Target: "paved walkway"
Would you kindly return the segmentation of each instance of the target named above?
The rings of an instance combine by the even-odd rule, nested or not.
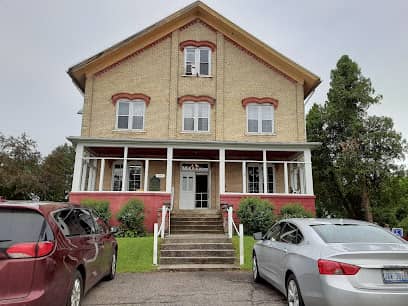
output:
[[[250,272],[240,272],[231,271],[229,272],[162,272],[140,273],[126,273],[118,274],[114,281],[106,282],[102,282],[91,290],[86,296],[82,305],[164,305],[262,305],[281,306],[286,305],[284,297],[273,288],[267,284],[254,284]]]

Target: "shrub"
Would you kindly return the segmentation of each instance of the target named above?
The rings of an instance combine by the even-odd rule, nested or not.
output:
[[[301,204],[297,203],[290,203],[283,206],[280,213],[281,218],[310,218],[314,217],[313,213],[309,211],[306,210]]]
[[[98,215],[98,216],[108,224],[111,216],[111,213],[109,207],[109,201],[105,200],[101,200],[91,199],[87,198],[89,199],[84,199],[80,201],[81,205],[88,208],[92,208]]]
[[[262,232],[264,233],[273,225],[275,217],[273,211],[274,211],[274,207],[272,203],[268,201],[253,197],[250,197],[241,199],[238,210],[237,214],[240,220],[244,227],[245,233],[251,235],[256,232]]]
[[[144,222],[144,205],[142,200],[134,198],[136,199],[130,199],[125,206],[121,209],[117,215],[117,218],[120,223],[118,236],[125,237],[132,237],[143,236],[145,235]]]

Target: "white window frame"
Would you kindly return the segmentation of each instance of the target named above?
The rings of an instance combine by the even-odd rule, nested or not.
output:
[[[210,77],[211,75],[211,69],[212,65],[211,64],[212,50],[208,47],[202,47],[186,46],[184,49],[184,76],[191,76]],[[208,58],[208,74],[201,74],[200,71],[200,50],[208,50],[209,57]],[[195,61],[192,65],[192,74],[188,75],[186,70],[187,66],[187,49],[194,49],[195,51]]]
[[[266,104],[252,103],[248,103],[246,107],[246,128],[247,134],[254,135],[274,135],[275,133],[275,108],[273,104],[265,103]],[[262,107],[265,106],[271,106],[272,112],[272,131],[270,132],[262,132]],[[258,112],[257,114],[258,128],[257,132],[250,132],[249,129],[249,107],[252,106],[257,106]]]
[[[206,133],[210,132],[211,112],[211,107],[210,103],[204,101],[200,102],[187,101],[183,103],[182,108],[182,132],[189,133]],[[199,120],[198,113],[198,109],[200,104],[204,104],[207,106],[208,110],[208,123],[207,130],[198,130],[198,118]],[[193,119],[193,130],[185,130],[184,124],[185,114],[185,107],[186,103],[188,105],[192,105],[194,106]]]
[[[128,159],[127,165],[125,182],[122,181],[122,185],[125,184],[125,191],[129,191],[129,187],[128,185],[130,172],[130,168],[133,166],[138,166],[141,168],[140,179],[140,189],[138,190],[143,190],[144,186],[144,168],[142,163],[137,161],[129,161]],[[122,165],[122,168],[120,169],[121,173],[122,176],[123,172],[123,162],[122,160],[118,160],[114,162],[113,161],[112,167],[111,188],[112,192],[113,191],[114,183],[114,176],[115,166],[118,165]]]
[[[273,174],[273,188],[272,192],[268,192],[268,190],[264,191],[264,175],[268,176],[268,171],[265,175],[263,172],[263,162],[260,161],[259,163],[251,162],[253,163],[247,163],[246,166],[246,174],[247,172],[246,179],[247,193],[250,193],[249,190],[250,190],[249,185],[249,168],[252,167],[256,167],[258,168],[259,176],[259,194],[267,194],[276,193],[276,168],[274,164],[272,163],[267,163],[267,172],[269,168],[272,168]],[[267,177],[267,186],[269,185],[269,181]]]
[[[146,111],[146,102],[143,100],[138,99],[136,100],[121,99],[117,101],[116,106],[116,112],[115,129],[120,130],[124,130],[124,131],[128,130],[133,131],[144,131],[145,125],[146,115],[145,117]],[[119,120],[119,105],[122,103],[128,103],[129,105],[128,126],[128,128],[119,128],[118,124]],[[136,104],[142,104],[143,106],[143,125],[141,129],[133,129],[133,117],[135,112],[134,111],[134,105]]]

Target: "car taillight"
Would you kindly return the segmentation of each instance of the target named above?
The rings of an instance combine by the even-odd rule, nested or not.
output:
[[[340,262],[333,261],[321,259],[318,260],[318,265],[319,273],[322,275],[353,275],[357,274],[360,269],[360,267],[353,265]]]
[[[44,242],[37,242],[39,243],[32,242],[18,243],[11,246],[6,250],[7,255],[11,258],[27,258],[40,257],[44,256],[48,254],[53,250],[54,244],[53,242],[46,241]]]

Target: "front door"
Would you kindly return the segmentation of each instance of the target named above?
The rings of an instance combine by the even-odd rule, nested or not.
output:
[[[195,182],[196,178],[195,176],[195,172],[191,171],[186,171],[182,170],[181,172],[180,191],[180,197],[179,208],[182,209],[194,209],[195,207]]]

